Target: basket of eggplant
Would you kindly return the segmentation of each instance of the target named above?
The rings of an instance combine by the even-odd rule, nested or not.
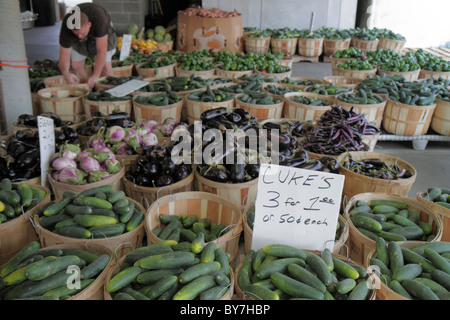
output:
[[[38,129],[38,116],[47,117],[53,120],[53,123],[56,130],[61,130],[61,126],[71,126],[72,128],[77,125],[71,121],[62,120],[60,116],[52,112],[46,112],[40,114],[37,116],[30,114],[22,114],[18,116],[17,121],[12,124],[12,133],[14,134],[18,131],[24,130],[28,130],[37,131]]]

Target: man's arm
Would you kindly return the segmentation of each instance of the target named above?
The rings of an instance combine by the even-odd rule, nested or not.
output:
[[[92,75],[89,77],[88,84],[92,87],[93,87],[100,77],[104,66],[107,53],[108,39],[108,35],[107,35],[97,38],[96,39],[96,46],[97,52],[95,61],[94,68]]]
[[[61,46],[60,47],[59,59],[58,66],[59,68],[61,73],[65,79],[66,83],[71,84],[77,83],[78,79],[75,74],[71,73],[70,72],[70,60],[71,48],[65,48]]]

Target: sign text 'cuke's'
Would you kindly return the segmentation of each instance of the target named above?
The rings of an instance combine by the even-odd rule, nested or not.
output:
[[[281,243],[291,245],[301,249],[321,251],[326,248],[333,250],[335,236],[341,200],[344,179],[343,175],[329,173],[263,163],[261,165],[258,183],[258,191],[255,206],[255,217],[252,242],[252,249],[257,250],[269,244]]]

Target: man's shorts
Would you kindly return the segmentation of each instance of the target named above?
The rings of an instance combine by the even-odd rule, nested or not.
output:
[[[71,61],[76,62],[85,60],[87,57],[87,55],[84,55],[79,53],[72,48],[71,53]],[[116,51],[116,49],[111,49],[113,50],[107,51],[105,62],[111,62],[112,58]]]

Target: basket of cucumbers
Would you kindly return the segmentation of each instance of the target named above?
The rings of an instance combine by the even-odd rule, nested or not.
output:
[[[442,241],[449,241],[450,237],[449,224],[448,219],[450,219],[450,198],[449,196],[450,192],[450,188],[431,187],[424,191],[418,192],[416,198],[422,203],[426,205],[431,208],[434,212],[440,215],[443,219],[443,224],[444,226],[442,236]]]
[[[331,107],[334,103],[334,98],[332,97],[320,96],[322,95],[311,92],[293,92],[289,93],[286,93],[283,98],[284,102],[284,117],[291,119],[297,119],[303,121],[311,121],[315,122],[319,119],[322,114],[331,109]]]

